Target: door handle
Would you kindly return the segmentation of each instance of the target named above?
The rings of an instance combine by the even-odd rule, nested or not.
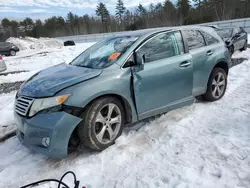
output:
[[[179,67],[184,68],[188,67],[192,64],[191,63],[187,61],[183,61],[185,62],[180,63]]]
[[[211,56],[213,53],[210,49],[207,53],[208,56]]]

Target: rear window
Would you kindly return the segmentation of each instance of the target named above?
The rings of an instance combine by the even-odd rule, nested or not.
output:
[[[202,35],[199,31],[195,30],[188,30],[184,31],[186,35],[189,49],[190,50],[201,48],[201,47],[206,46],[206,44]]]
[[[218,29],[216,30],[219,36],[223,38],[230,38],[231,37],[233,33],[233,29],[227,28],[223,29]]]
[[[220,42],[215,38],[213,37],[209,34],[203,31],[200,32],[203,34],[203,35],[207,43],[207,45],[210,45],[215,44]]]

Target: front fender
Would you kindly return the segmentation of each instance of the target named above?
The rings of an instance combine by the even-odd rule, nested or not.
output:
[[[90,102],[99,97],[106,95],[117,95],[121,97],[125,100],[126,100],[129,105],[131,109],[132,115],[132,122],[136,122],[138,119],[135,106],[131,96],[132,95],[131,90],[131,73],[129,69],[129,71],[121,70],[117,70],[117,72],[121,71],[123,73],[121,74],[115,74],[112,76],[100,76],[82,83],[76,85],[65,89],[61,91],[58,95],[65,94],[67,93],[71,95],[67,101],[65,102],[65,106],[66,105],[83,108],[87,106]]]

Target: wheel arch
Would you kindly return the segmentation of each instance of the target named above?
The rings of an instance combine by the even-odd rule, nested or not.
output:
[[[227,62],[222,60],[220,61],[218,61],[213,68],[210,73],[211,76],[211,74],[213,69],[216,68],[222,68],[224,71],[225,69],[225,71],[228,76],[229,70],[229,66]]]
[[[212,71],[216,68],[223,68],[221,69],[225,70],[225,71],[228,76],[229,70],[229,66],[226,60],[220,60],[216,63],[215,64],[210,71],[209,75],[208,76],[206,84],[206,87],[205,92],[207,89],[207,85],[209,81],[210,75],[211,77]]]
[[[115,93],[107,93],[105,94],[98,94],[89,98],[89,99],[84,101],[84,104],[82,104],[79,106],[74,106],[67,104],[65,104],[65,106],[64,110],[69,113],[78,117],[81,117],[82,113],[95,101],[101,98],[106,97],[113,97],[119,100],[122,104],[124,108],[125,114],[125,118],[126,122],[125,123],[127,124],[132,122],[134,118],[133,117],[133,110],[130,102],[123,96],[119,94]]]

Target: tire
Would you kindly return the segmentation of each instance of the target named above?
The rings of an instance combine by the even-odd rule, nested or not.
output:
[[[239,50],[241,51],[245,51],[247,48],[247,40],[246,40],[244,45],[242,49]]]
[[[227,75],[224,69],[220,68],[214,68],[209,78],[208,84],[207,85],[207,89],[206,93],[202,96],[203,100],[212,102],[215,101],[220,100],[224,95],[226,91],[227,85]]]
[[[123,130],[125,119],[125,113],[124,108],[121,102],[117,98],[111,97],[104,97],[99,99],[98,99],[91,103],[86,109],[82,116],[83,120],[77,127],[77,133],[82,144],[83,144],[89,148],[99,151],[103,150],[114,144],[116,139],[120,136]],[[115,123],[112,123],[112,118]],[[111,115],[108,114],[112,111]],[[112,110],[109,109],[114,109]],[[114,133],[112,134],[109,133]]]
[[[16,55],[16,51],[14,50],[10,50],[9,54],[11,55],[9,56],[15,56]]]
[[[232,45],[228,47],[229,53],[230,51],[231,57],[234,53],[234,46]]]

